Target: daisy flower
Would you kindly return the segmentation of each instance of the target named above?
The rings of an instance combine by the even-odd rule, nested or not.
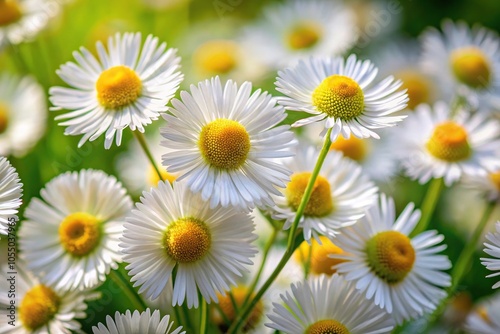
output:
[[[354,45],[358,37],[355,27],[355,20],[354,13],[339,2],[334,2],[322,0],[294,0],[281,4],[273,4],[264,9],[263,17],[253,25],[247,28],[244,34],[245,44],[268,66],[275,68],[292,65],[299,59],[310,56],[325,56],[340,55],[346,51]]]
[[[43,88],[31,77],[21,77],[4,74],[0,78],[0,155],[8,155],[12,154],[18,157],[25,155],[37,142],[43,136],[46,127],[47,107]]]
[[[17,222],[17,219],[15,216],[18,212],[18,210],[22,203],[22,188],[23,184],[20,181],[18,174],[5,157],[0,157],[0,201],[1,205],[0,210],[0,234],[8,235],[9,225],[12,223],[10,219],[14,216]]]
[[[120,245],[131,279],[135,286],[141,286],[138,293],[143,293],[148,298],[155,299],[166,289],[173,271],[176,269],[172,306],[181,305],[186,298],[188,307],[198,307],[198,289],[206,301],[217,300],[216,294],[229,290],[229,284],[236,284],[236,279],[246,270],[245,266],[253,264],[250,259],[257,252],[252,244],[256,237],[253,233],[254,226],[249,215],[229,208],[216,207],[209,208],[208,203],[203,201],[198,194],[192,194],[184,183],[174,182],[173,189],[170,183],[160,182],[157,188],[153,188],[148,192],[144,192],[140,202],[127,218],[127,222]]]
[[[110,316],[106,316],[106,326],[102,323],[92,327],[93,334],[130,334],[134,333],[149,334],[184,334],[187,332],[182,331],[182,326],[176,327],[174,326],[174,322],[170,320],[170,315],[160,316],[159,310],[155,310],[151,315],[151,311],[148,307],[144,312],[140,313],[136,309],[132,314],[130,310],[128,310],[123,314],[117,311],[116,311],[114,319]]]
[[[324,235],[332,239],[340,232],[341,228],[351,225],[365,215],[365,210],[375,203],[377,188],[362,172],[361,167],[348,159],[344,159],[340,153],[332,151],[328,153],[314,185],[310,199],[306,206],[299,225],[303,229],[304,239],[308,240],[312,237],[318,240],[319,235]],[[292,224],[315,165],[319,152],[315,147],[307,146],[301,146],[298,150],[296,157],[285,162],[286,166],[293,171],[290,181],[283,191],[284,197],[275,197],[276,205],[273,209],[273,219],[285,219],[284,230],[289,229]]]
[[[472,115],[462,110],[452,119],[450,107],[445,102],[437,102],[434,106],[424,105],[419,105],[398,131],[400,151],[399,156],[408,175],[423,184],[432,178],[444,178],[445,184],[449,186],[456,181],[464,174],[476,175],[500,167],[500,124],[496,121],[487,119],[484,114],[476,113]]]
[[[281,295],[284,305],[274,303],[273,313],[267,315],[271,322],[266,325],[274,329],[290,334],[315,333],[340,333],[361,334],[390,333],[394,324],[389,315],[383,310],[366,300],[362,294],[357,293],[352,284],[340,276],[335,274],[330,277],[323,275],[312,280],[291,285],[291,291]]]
[[[496,272],[485,277],[495,277],[500,275],[500,221],[497,221],[496,226],[496,232],[491,232],[486,234],[486,238],[490,243],[486,242],[483,244],[487,247],[483,251],[494,258],[481,258],[482,264],[489,270]],[[500,281],[493,285],[493,289],[500,288]]]
[[[497,294],[487,300],[482,302],[477,306],[475,311],[471,312],[470,313],[466,320],[465,329],[467,333],[480,334],[496,334],[500,332],[500,294]]]
[[[283,187],[290,176],[289,171],[276,162],[277,158],[288,157],[292,155],[290,148],[294,143],[294,137],[286,125],[276,126],[287,117],[282,107],[277,106],[274,97],[259,90],[252,93],[252,83],[246,82],[239,87],[231,79],[222,87],[220,79],[216,77],[190,87],[191,93],[181,92],[182,101],[174,99],[169,114],[163,115],[168,124],[160,131],[165,139],[161,144],[175,151],[163,155],[163,164],[171,172],[180,172],[179,180],[186,179],[189,188],[196,193],[200,192],[204,201],[209,201],[212,208],[220,204],[224,207],[231,205],[243,209],[251,209],[256,205],[260,207],[274,205],[270,194],[280,195],[276,187]]]
[[[140,195],[143,191],[156,186],[160,180],[159,176],[137,141],[130,141],[128,150],[119,155],[116,161],[115,168],[127,188],[134,194]],[[173,182],[177,179],[178,173],[169,173],[161,164],[161,157],[166,149],[160,146],[161,138],[159,131],[152,136],[145,136],[148,146],[162,175],[163,179]]]
[[[471,29],[464,22],[454,23],[448,20],[442,24],[443,34],[432,28],[423,34],[422,39],[423,50],[422,63],[427,72],[433,74],[439,86],[449,89],[449,95],[458,94],[467,98],[475,108],[480,102],[488,106],[493,105],[500,106],[500,45],[499,38],[496,33],[480,26],[476,26]]]
[[[26,209],[25,214],[26,219],[19,229],[19,246],[22,252],[21,256],[26,262],[29,269],[42,277],[42,281],[59,289],[75,289],[92,288],[103,282],[110,269],[116,269],[121,261],[121,255],[118,250],[118,245],[126,215],[132,207],[132,203],[121,184],[112,176],[106,175],[103,171],[83,170],[82,171],[62,174],[50,181],[41,192],[42,199],[33,198]]]
[[[356,55],[351,55],[344,61],[342,57],[328,58],[310,58],[299,62],[297,66],[279,71],[276,84],[277,90],[287,96],[278,99],[278,103],[290,110],[306,112],[313,115],[297,121],[291,126],[297,127],[324,120],[323,136],[331,128],[330,141],[335,141],[340,134],[345,138],[349,138],[351,133],[358,138],[379,137],[372,129],[394,126],[406,116],[389,116],[405,108],[408,97],[404,91],[396,91],[401,85],[401,81],[395,81],[392,76],[374,84],[374,80],[378,71],[369,60],[361,61],[356,59]]]
[[[28,40],[34,37],[43,29],[47,26],[51,19],[58,14],[60,10],[60,6],[57,1],[49,0],[4,0],[0,2],[0,49],[4,46],[10,44],[18,44]]]
[[[446,248],[446,245],[437,245],[445,238],[436,231],[426,231],[411,239],[408,236],[416,225],[420,217],[420,210],[414,210],[413,203],[408,204],[399,217],[395,219],[395,207],[392,198],[387,198],[382,194],[378,205],[371,206],[365,217],[349,228],[336,240],[336,243],[345,253],[329,256],[346,261],[336,265],[337,272],[355,284],[356,288],[377,305],[391,313],[396,322],[400,324],[404,321],[420,316],[435,309],[438,302],[447,295],[442,288],[451,285],[450,276],[443,272],[451,267],[451,263],[446,256],[436,254]]]
[[[364,173],[373,181],[389,182],[396,172],[398,166],[398,162],[394,153],[396,146],[394,139],[394,127],[381,130],[381,139],[367,138],[358,138],[352,135],[347,139],[339,135],[336,140],[330,145],[330,150],[338,151],[342,153],[344,157],[348,158],[354,161],[362,167]],[[323,125],[319,123],[313,123],[304,128],[302,134],[305,139],[315,145],[322,146],[322,138],[319,134],[322,132]]]
[[[412,110],[418,105],[422,103],[432,104],[439,98],[444,99],[445,97],[440,86],[436,84],[434,79],[423,67],[420,60],[422,51],[419,44],[413,40],[399,40],[399,41],[391,43],[386,47],[381,50],[375,59],[380,71],[379,74],[382,76],[394,75],[395,78],[401,80],[402,84],[401,88],[406,90],[409,99],[407,108]]]
[[[14,280],[4,279],[0,280],[0,290],[5,292],[13,289],[11,285],[15,285],[15,303],[14,311],[12,311],[12,298],[6,293],[0,294],[0,305],[3,311],[2,317],[4,318],[0,323],[0,332],[8,334],[51,333],[65,334],[76,333],[82,333],[80,323],[77,319],[85,319],[87,306],[86,301],[97,298],[98,294],[87,291],[64,291],[41,282],[31,273],[27,270],[24,263],[18,259],[16,263],[16,272]],[[13,271],[4,265],[1,272],[6,273]],[[14,321],[14,326],[7,321]],[[4,320],[6,315],[8,320]]]
[[[465,174],[463,180],[463,187],[469,189],[478,191],[484,195],[488,201],[500,201],[500,168],[496,171],[483,173],[476,175],[471,175]]]
[[[80,147],[88,140],[92,141],[105,133],[105,148],[109,149],[116,137],[116,146],[121,144],[123,130],[128,127],[133,131],[144,132],[144,126],[149,124],[167,110],[166,105],[175,94],[183,78],[179,70],[180,58],[176,56],[176,49],[166,49],[166,42],[159,45],[159,39],[149,34],[141,50],[141,33],[126,33],[122,35],[118,33],[108,39],[107,51],[101,42],[96,42],[98,60],[84,47],[72,54],[77,63],[69,62],[61,66],[57,73],[71,88],[55,87],[50,88],[50,100],[54,106],[51,110],[67,109],[72,111],[58,116],[55,120],[66,120],[58,124],[66,127],[65,135],[83,135],[78,145]]]

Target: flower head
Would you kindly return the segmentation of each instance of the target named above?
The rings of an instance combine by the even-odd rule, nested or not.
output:
[[[0,234],[8,235],[8,230],[9,224],[12,224],[12,218],[18,219],[14,216],[18,213],[18,210],[22,203],[22,184],[16,171],[5,157],[0,157],[0,202],[2,205],[0,208]]]
[[[485,242],[484,244],[486,248],[483,250],[489,255],[493,258],[481,258],[482,264],[488,269],[496,272],[487,276],[488,277],[495,277],[500,275],[500,220],[496,224],[496,231],[494,232],[487,233],[486,238],[489,242]],[[500,281],[493,285],[493,289],[500,288]]]
[[[257,252],[251,243],[257,237],[253,234],[254,226],[248,215],[229,208],[216,207],[212,208],[196,194],[191,193],[186,184],[175,181],[173,187],[169,183],[161,182],[149,192],[144,192],[140,202],[128,218],[120,245],[125,261],[129,263],[126,268],[131,276],[135,286],[141,286],[139,292],[145,294],[147,298],[155,299],[166,289],[173,271],[176,267],[175,283],[173,289],[173,305],[181,305],[186,298],[188,307],[198,307],[198,289],[206,301],[217,300],[216,292],[222,293],[229,289],[229,284],[235,284],[235,279],[246,270],[245,266],[253,263],[249,259]]]
[[[192,192],[201,193],[203,200],[209,200],[212,208],[219,204],[225,207],[230,205],[249,210],[255,206],[272,206],[273,202],[270,194],[279,194],[277,187],[283,187],[290,173],[274,160],[292,155],[290,148],[294,139],[292,132],[288,131],[288,126],[277,126],[286,116],[283,109],[275,104],[275,100],[269,95],[258,90],[251,94],[252,84],[247,81],[238,88],[237,84],[229,79],[223,88],[220,81],[218,77],[190,86],[191,93],[181,92],[182,101],[174,99],[169,114],[163,115],[168,124],[162,130],[162,134],[165,139],[161,144],[174,151],[163,155],[163,163],[170,172],[180,172],[179,180],[185,179]]]
[[[42,281],[59,289],[77,289],[92,288],[103,282],[110,269],[116,269],[121,261],[121,255],[118,251],[118,239],[121,235],[125,216],[132,207],[132,203],[125,190],[115,178],[100,171],[82,170],[83,171],[63,174],[50,181],[41,192],[42,199],[33,198],[26,209],[25,214],[26,218],[19,230],[19,245],[22,252],[22,257],[26,262],[29,269],[41,276]]]
[[[276,84],[277,90],[287,96],[278,99],[278,103],[290,110],[307,112],[312,115],[295,122],[292,126],[301,126],[324,120],[324,129],[322,135],[326,134],[326,130],[332,128],[330,138],[334,142],[340,134],[345,138],[349,138],[351,133],[358,138],[379,137],[372,129],[394,126],[406,116],[389,116],[393,113],[403,110],[408,100],[407,94],[403,91],[397,91],[401,85],[401,81],[394,81],[394,77],[388,77],[374,85],[374,81],[378,71],[369,60],[361,61],[357,60],[355,55],[351,55],[344,61],[342,57],[330,58],[310,58],[299,62],[295,67],[279,71]]]
[[[166,105],[175,94],[183,78],[179,70],[180,58],[176,56],[176,49],[166,49],[166,43],[159,44],[158,38],[149,35],[141,49],[141,33],[126,33],[122,35],[118,34],[108,39],[108,52],[101,42],[96,43],[98,60],[86,49],[82,47],[79,52],[73,53],[77,63],[67,62],[56,73],[73,88],[55,87],[50,88],[50,99],[54,106],[52,110],[69,109],[71,112],[57,116],[56,120],[66,120],[58,124],[66,127],[65,135],[83,135],[78,146],[82,145],[88,140],[92,141],[105,133],[105,148],[110,148],[115,138],[118,147],[121,143],[123,129],[129,127],[133,131],[138,130],[144,133],[144,126],[149,124],[167,110]]]

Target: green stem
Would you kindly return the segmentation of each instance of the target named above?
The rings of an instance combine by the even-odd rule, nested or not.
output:
[[[278,234],[278,230],[277,228],[273,226],[273,231],[270,237],[267,242],[263,251],[263,256],[259,269],[250,286],[247,293],[242,305],[242,308],[244,308],[248,302],[256,287],[263,271],[270,249],[271,249]]]
[[[455,293],[468,267],[476,249],[477,244],[482,234],[497,203],[493,201],[488,203],[484,210],[483,214],[470,240],[466,244],[459,256],[457,261],[451,272],[452,280],[451,286],[447,290],[447,297],[443,299],[431,316],[428,324],[427,331],[435,324],[443,312],[446,306]]]
[[[207,304],[204,298],[202,298],[201,307],[201,313],[200,330],[199,334],[206,334],[207,332],[207,325],[208,311]]]
[[[331,127],[327,132],[325,136],[325,140],[310,178],[305,190],[302,198],[298,208],[297,209],[295,218],[290,229],[287,248],[291,248],[294,242],[295,233],[298,227],[300,221],[303,215],[305,208],[308,203],[312,193],[313,187],[323,164],[327,154],[331,146],[331,141],[330,136],[332,129]]]
[[[228,291],[227,293],[231,302],[233,309],[235,314],[237,314],[239,310],[239,307],[236,301],[232,292],[233,291]]]
[[[421,219],[411,234],[412,237],[419,234],[427,229],[428,226],[433,215],[442,190],[444,186],[444,182],[441,178],[437,178],[432,180],[427,190],[423,203],[421,207],[422,213]]]
[[[128,282],[130,282],[124,276],[123,278],[123,273],[119,270],[112,270],[109,275],[110,279],[114,281],[120,288],[124,294],[125,294],[129,301],[131,301],[135,309],[141,312],[146,310],[147,306],[143,300],[139,295]]]
[[[149,148],[145,138],[144,134],[138,131],[132,131],[134,135],[138,141],[141,147],[145,153],[148,159],[155,170],[160,180],[165,181],[165,180],[160,170],[157,165],[155,160]]]

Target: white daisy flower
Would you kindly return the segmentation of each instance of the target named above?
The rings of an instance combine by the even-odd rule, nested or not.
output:
[[[407,108],[412,110],[418,105],[422,103],[432,104],[439,99],[448,99],[450,96],[444,96],[443,88],[436,84],[434,79],[423,67],[420,60],[422,51],[419,44],[414,40],[398,40],[381,49],[374,59],[380,70],[379,74],[383,77],[392,75],[397,79],[401,80],[402,84],[401,88],[406,90],[409,99]]]
[[[20,77],[3,74],[0,78],[0,155],[8,155],[12,154],[18,157],[25,155],[36,143],[44,134],[46,126],[47,108],[44,91],[42,87],[30,77]]]
[[[355,55],[351,55],[344,61],[342,57],[330,58],[310,58],[306,60],[301,60],[297,66],[279,71],[276,84],[277,90],[287,96],[278,98],[278,102],[288,110],[301,111],[314,115],[295,122],[292,126],[297,127],[324,120],[323,136],[329,128],[333,128],[330,137],[334,142],[340,133],[344,138],[349,138],[351,133],[358,138],[379,137],[372,129],[394,126],[406,116],[389,116],[405,108],[408,97],[404,91],[396,91],[402,84],[391,76],[374,85],[373,83],[378,71],[369,60],[361,61],[357,60]]]
[[[175,327],[174,322],[170,320],[170,315],[160,316],[160,310],[155,310],[151,315],[151,311],[148,307],[144,312],[140,313],[136,309],[133,313],[129,310],[122,314],[116,310],[114,320],[109,314],[106,318],[106,324],[100,323],[96,326],[92,327],[93,334],[134,334],[138,333],[145,334],[186,334],[185,330],[181,332],[183,326]]]
[[[22,203],[22,187],[23,185],[20,181],[18,174],[5,157],[0,157],[0,201],[1,205],[0,210],[0,235],[3,234],[8,235],[9,224],[12,224],[12,218],[14,218],[16,222],[18,210]]]
[[[0,2],[0,49],[6,45],[11,44],[18,44],[31,39],[36,36],[39,32],[47,26],[51,19],[59,13],[60,9],[60,5],[58,1],[48,0],[4,0]]]
[[[398,166],[398,162],[394,153],[396,149],[396,143],[394,140],[394,127],[380,130],[381,139],[367,138],[359,138],[352,136],[346,139],[340,135],[331,145],[329,149],[341,152],[344,156],[358,163],[362,168],[364,173],[372,180],[386,183],[390,181],[396,172]],[[304,128],[302,135],[310,142],[321,147],[323,143],[323,139],[320,135],[323,125],[319,123],[313,123]]]
[[[469,333],[474,334],[496,334],[500,332],[500,294],[495,294],[494,296],[484,301],[480,302],[478,306],[476,306],[475,310],[469,313],[469,315],[466,320],[465,326],[465,330]]]
[[[358,37],[355,27],[355,20],[354,13],[339,2],[334,2],[322,0],[293,0],[283,4],[273,4],[264,9],[264,16],[252,26],[247,28],[244,35],[245,43],[266,65],[275,68],[292,65],[299,59],[310,56],[324,56],[341,55],[354,45]]]
[[[476,175],[471,175],[465,174],[463,179],[462,185],[469,190],[473,190],[478,191],[485,196],[488,201],[500,201],[500,168],[496,171],[483,173]]]
[[[176,151],[163,155],[163,164],[171,172],[182,172],[178,180],[185,179],[192,192],[201,193],[203,200],[209,200],[212,208],[220,204],[224,207],[231,205],[243,209],[251,209],[256,205],[260,207],[274,205],[270,194],[280,195],[276,187],[284,187],[291,173],[276,162],[277,158],[288,157],[292,155],[290,148],[294,143],[294,137],[286,125],[276,126],[287,117],[282,107],[276,105],[274,97],[257,89],[252,95],[252,83],[246,82],[239,87],[230,79],[223,88],[220,81],[217,77],[190,87],[191,93],[181,92],[182,101],[174,99],[169,114],[163,115],[168,124],[161,131],[164,138],[163,145]]]
[[[308,240],[312,237],[318,240],[319,235],[324,235],[332,239],[345,227],[353,224],[359,219],[365,215],[365,210],[375,203],[378,189],[362,172],[361,167],[348,159],[344,159],[340,153],[332,151],[328,153],[314,185],[311,196],[307,204],[298,227],[303,227],[304,239]],[[284,197],[275,197],[276,205],[273,209],[273,218],[278,219],[286,219],[283,229],[289,229],[292,224],[315,165],[319,152],[315,147],[303,146],[298,149],[296,157],[285,162],[286,166],[293,171],[291,180],[283,191]]]
[[[459,179],[464,174],[476,175],[500,167],[500,124],[496,121],[487,119],[483,113],[477,113],[472,115],[462,110],[453,118],[449,106],[443,102],[437,102],[434,106],[424,105],[419,105],[398,131],[400,151],[399,156],[408,175],[423,184],[433,178],[443,177],[446,185],[450,185]]]
[[[500,221],[497,221],[496,226],[496,232],[491,232],[486,234],[486,238],[489,242],[485,242],[484,245],[485,247],[484,252],[494,258],[481,258],[482,264],[489,270],[496,272],[485,277],[495,277],[500,275]],[[500,288],[500,281],[493,285],[493,289]]]
[[[345,281],[341,276],[335,274],[330,277],[323,275],[312,280],[291,285],[291,291],[281,295],[284,305],[274,303],[273,313],[267,315],[272,322],[265,325],[278,330],[290,334],[315,333],[338,333],[363,334],[390,333],[394,324],[389,315],[383,310],[366,300],[363,295],[358,293],[350,282]]]
[[[128,151],[121,153],[117,158],[115,166],[118,173],[125,186],[134,194],[140,195],[143,191],[156,186],[160,180],[158,174],[137,141],[130,141]],[[157,166],[161,174],[163,179],[173,183],[178,176],[178,173],[169,173],[161,164],[161,155],[165,152],[165,148],[160,146],[161,138],[159,131],[152,136],[145,136],[146,141]]]
[[[10,334],[53,333],[63,334],[82,333],[80,323],[77,319],[85,319],[87,306],[86,301],[97,298],[98,294],[87,291],[65,291],[58,289],[51,285],[47,285],[41,282],[27,270],[24,263],[18,259],[15,266],[16,268],[14,276],[8,273],[13,271],[6,266],[2,268],[2,273],[7,273],[6,279],[0,280],[0,290],[4,292],[11,290],[15,291],[14,300],[6,293],[0,294],[0,305],[2,309],[2,320],[0,324],[0,333]],[[15,300],[15,306],[10,302]]]
[[[420,210],[414,210],[413,203],[408,204],[396,220],[394,201],[382,194],[380,200],[380,204],[372,206],[364,217],[354,225],[346,229],[342,235],[336,239],[336,243],[345,253],[331,256],[345,261],[336,266],[337,272],[345,276],[346,280],[355,282],[356,288],[377,305],[387,310],[393,317],[398,324],[434,310],[438,302],[447,295],[442,288],[451,285],[450,276],[442,271],[451,268],[451,263],[446,256],[436,254],[446,248],[446,245],[437,245],[445,238],[436,231],[426,231],[411,239],[408,236],[412,231],[420,218]]]
[[[471,28],[464,22],[454,23],[448,20],[442,24],[443,35],[433,27],[422,35],[423,53],[422,62],[426,71],[433,75],[439,86],[449,90],[448,95],[458,94],[467,98],[473,107],[477,107],[480,103],[486,106],[495,105],[500,107],[500,41],[498,35],[494,32],[479,26]]]
[[[135,286],[141,286],[138,293],[143,293],[148,298],[155,299],[166,289],[173,271],[176,270],[172,305],[181,305],[186,298],[188,307],[198,307],[198,289],[206,301],[217,300],[216,294],[229,290],[229,284],[236,284],[236,279],[246,270],[245,266],[253,264],[250,258],[257,252],[252,244],[256,237],[253,233],[254,226],[249,215],[227,208],[218,207],[209,208],[208,203],[203,201],[198,194],[192,194],[184,183],[174,182],[174,188],[168,183],[160,182],[157,188],[152,188],[150,192],[144,192],[141,200],[128,218],[120,245],[124,261],[129,263],[127,269]]]
[[[42,281],[59,289],[75,289],[92,288],[103,282],[110,269],[116,269],[121,261],[121,255],[118,250],[119,237],[122,233],[125,216],[132,207],[132,203],[125,190],[115,177],[106,175],[103,171],[83,170],[82,171],[62,174],[50,181],[40,193],[43,200],[36,198],[32,199],[25,211],[25,219],[19,230],[19,246],[22,252],[21,256],[26,262],[29,269],[41,276]]]
[[[58,124],[66,127],[65,135],[83,135],[78,146],[82,146],[88,140],[93,141],[105,132],[105,148],[109,150],[115,137],[117,146],[121,144],[123,130],[128,127],[133,131],[144,132],[144,126],[149,124],[167,110],[166,105],[175,94],[183,78],[179,70],[180,58],[176,56],[176,49],[166,49],[166,42],[159,45],[159,39],[149,34],[141,51],[141,33],[126,33],[122,35],[118,34],[108,39],[107,51],[101,42],[96,42],[98,60],[86,49],[81,47],[79,52],[74,52],[73,55],[77,63],[69,62],[61,66],[57,74],[73,88],[55,87],[50,88],[50,100],[54,106],[52,110],[69,109],[71,112],[57,116],[55,120],[66,120]]]

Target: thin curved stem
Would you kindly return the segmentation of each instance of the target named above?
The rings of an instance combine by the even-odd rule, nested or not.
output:
[[[442,178],[438,178],[432,180],[427,190],[423,203],[421,207],[422,213],[421,219],[411,234],[412,237],[419,234],[427,229],[428,226],[433,215],[442,190],[444,187],[444,183]]]
[[[132,131],[135,137],[138,141],[140,145],[147,157],[158,176],[160,180],[165,181],[165,180],[160,170],[157,165],[155,160],[149,148],[145,138],[144,134],[138,131]]]
[[[135,309],[141,312],[146,310],[147,306],[143,300],[139,295],[128,282],[128,280],[123,277],[123,273],[119,270],[111,270],[109,274],[109,278],[115,282],[119,286],[122,291],[132,303]]]

